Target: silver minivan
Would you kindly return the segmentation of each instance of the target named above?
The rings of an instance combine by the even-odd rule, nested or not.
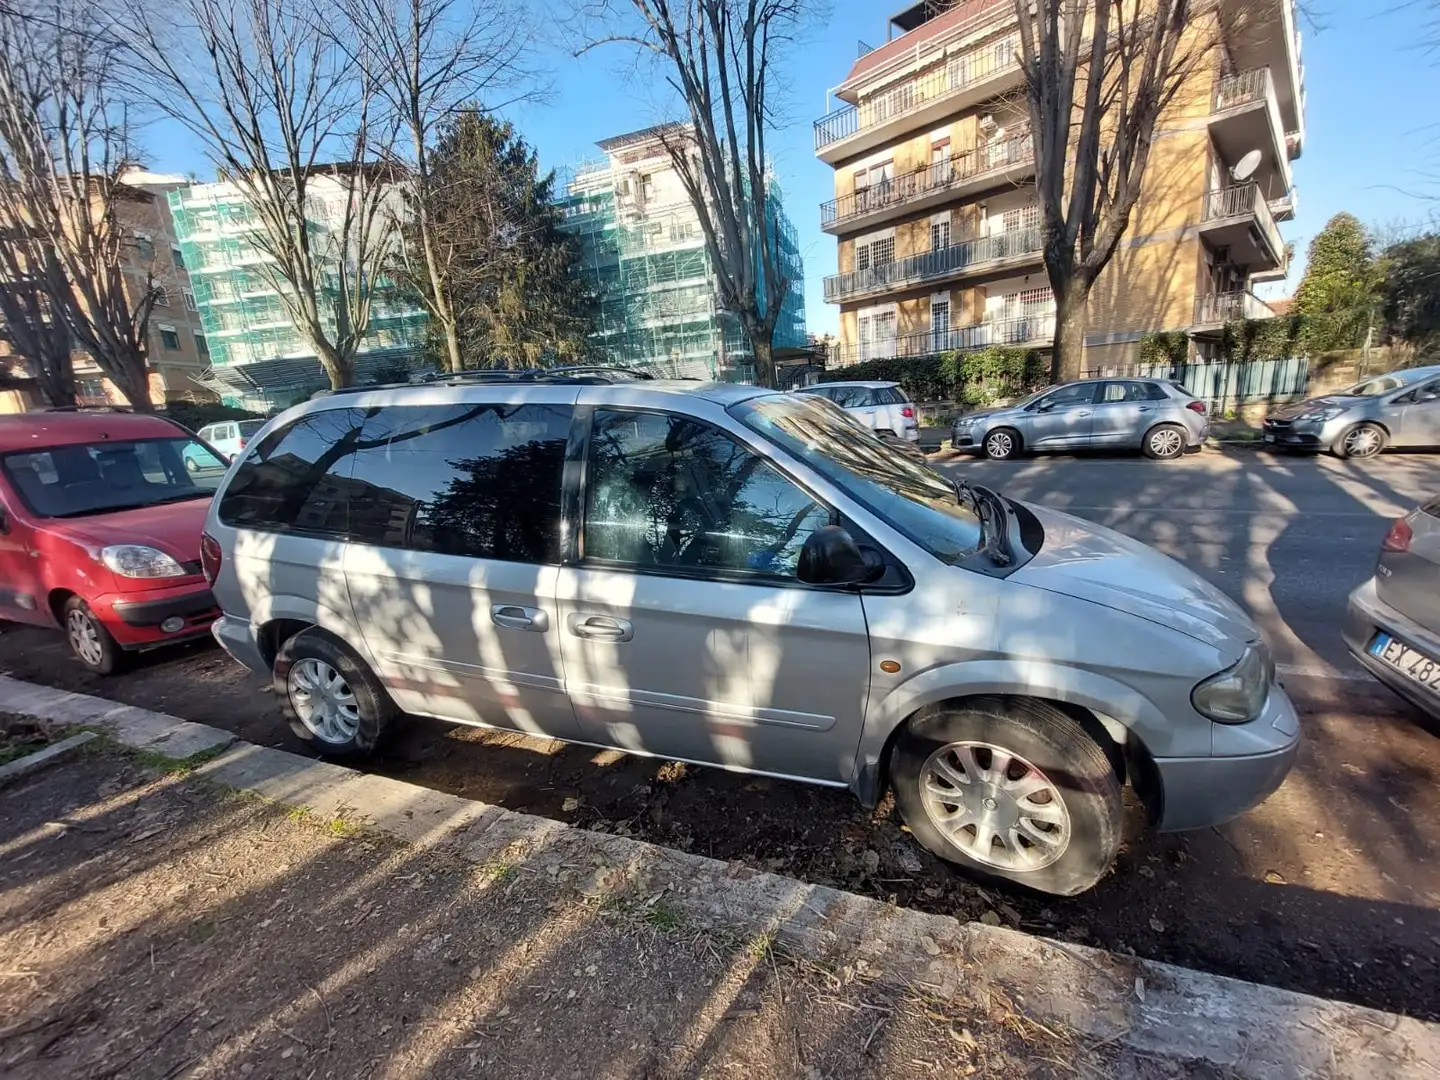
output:
[[[272,678],[292,729],[323,755],[364,756],[408,713],[847,789],[873,807],[888,787],[915,837],[936,854],[972,869],[1052,893],[1077,894],[1106,873],[1122,837],[1122,785],[1129,782],[1161,830],[1204,828],[1243,813],[1280,785],[1297,753],[1299,724],[1254,624],[1225,596],[1177,563],[1111,530],[945,477],[813,398],[732,385],[530,375],[516,381],[459,377],[423,386],[335,393],[280,414],[250,446],[215,497],[202,544],[203,564],[223,613],[213,632],[232,657]]]

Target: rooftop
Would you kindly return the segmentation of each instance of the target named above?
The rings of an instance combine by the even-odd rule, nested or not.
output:
[[[997,8],[1013,12],[1011,0],[921,0],[891,17],[890,24],[902,30],[902,34],[857,59],[845,81],[848,84],[879,69],[920,46],[924,41],[962,26],[983,16],[995,15]]]

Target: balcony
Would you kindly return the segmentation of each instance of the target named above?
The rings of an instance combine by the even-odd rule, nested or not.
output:
[[[906,79],[825,116],[814,123],[816,156],[830,164],[873,148],[902,133],[923,128],[944,117],[1020,85],[1023,75],[1016,59],[1017,41],[1009,37],[945,58],[943,65]]]
[[[1193,325],[1197,327],[1219,326],[1237,320],[1272,318],[1274,311],[1262,300],[1247,291],[1234,291],[1199,296],[1195,298]]]
[[[943,160],[820,205],[822,230],[833,233],[880,223],[911,212],[916,212],[1000,185],[1015,184],[1034,173],[1033,142],[1028,132],[970,150],[959,152]]]
[[[1215,248],[1228,248],[1230,262],[1253,273],[1272,270],[1285,265],[1285,248],[1275,221],[1258,185],[1251,183],[1207,192],[1204,196],[1199,232]]]
[[[1211,134],[1222,160],[1235,163],[1252,151],[1261,151],[1261,161],[1249,179],[1271,196],[1272,213],[1284,221],[1293,216],[1292,179],[1289,163],[1291,155],[1281,121],[1274,80],[1270,68],[1258,68],[1221,78],[1217,90],[1210,121]]]
[[[1049,346],[1053,341],[1055,330],[1055,315],[1053,311],[1043,311],[1015,318],[989,321],[945,330],[924,331],[875,341],[843,344],[833,350],[831,355],[840,367],[873,359],[917,357],[952,351],[973,351],[996,345],[1027,347]]]
[[[1304,116],[1305,104],[1304,69],[1301,60],[1301,35],[1296,22],[1296,0],[1220,0],[1220,21],[1225,28],[1226,48],[1238,70],[1271,68],[1279,115],[1285,132],[1290,158],[1299,157],[1303,146],[1305,126]]]
[[[919,285],[947,281],[973,275],[997,272],[1040,261],[1043,244],[1039,228],[1028,228],[971,239],[951,246],[894,261],[824,278],[824,297],[827,302],[840,302],[878,293],[888,293]]]

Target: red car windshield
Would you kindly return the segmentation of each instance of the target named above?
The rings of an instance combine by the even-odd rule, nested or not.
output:
[[[2,466],[9,483],[30,510],[39,516],[55,518],[79,517],[209,497],[224,476],[227,467],[207,447],[192,438],[179,438],[75,444],[6,454]]]

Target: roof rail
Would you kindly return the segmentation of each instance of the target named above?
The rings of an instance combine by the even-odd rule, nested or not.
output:
[[[576,365],[552,368],[500,369],[469,369],[458,372],[443,372],[435,373],[418,382],[390,383],[352,386],[338,389],[322,389],[311,395],[311,399],[336,395],[402,388],[420,385],[448,385],[482,383],[533,383],[591,385],[601,385],[630,380],[652,380],[655,376],[640,369],[595,365]]]

